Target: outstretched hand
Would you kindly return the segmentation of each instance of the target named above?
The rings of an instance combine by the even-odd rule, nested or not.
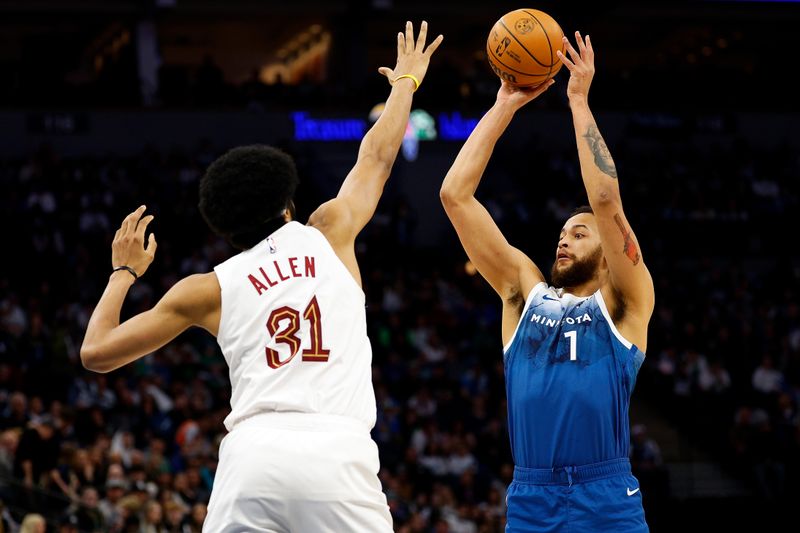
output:
[[[594,59],[594,53],[590,38],[587,34],[585,40],[582,38],[580,32],[576,31],[575,34],[578,50],[576,50],[570,42],[567,37],[563,37],[563,41],[571,59],[567,58],[561,51],[557,51],[558,57],[570,72],[570,76],[567,89],[567,95],[570,100],[577,99],[587,100],[589,90],[595,70]]]
[[[509,84],[506,81],[502,81],[500,89],[497,92],[496,102],[511,105],[514,111],[522,107],[542,94],[555,82],[551,79],[533,88],[520,87],[516,87]]]
[[[143,205],[126,217],[115,234],[112,244],[112,267],[127,266],[133,269],[140,278],[153,261],[157,245],[154,234],[150,234],[145,248],[145,234],[148,224],[154,219],[153,215],[142,216],[147,207]]]
[[[443,40],[443,36],[439,35],[425,50],[425,43],[427,35],[427,22],[423,20],[416,42],[414,38],[412,22],[408,21],[406,25],[405,33],[399,32],[397,36],[397,63],[394,69],[386,67],[380,67],[378,72],[388,78],[391,85],[398,76],[406,74],[413,75],[417,81],[421,84],[428,68],[431,57]]]

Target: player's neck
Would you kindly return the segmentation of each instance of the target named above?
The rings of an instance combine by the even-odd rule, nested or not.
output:
[[[567,293],[578,297],[582,297],[589,296],[595,293],[601,287],[600,283],[587,283],[574,287],[565,287],[562,289],[564,293]]]
[[[584,297],[592,295],[601,288],[607,276],[603,276],[602,273],[598,273],[596,276],[586,282],[575,286],[562,288],[563,293],[568,293],[578,297]]]

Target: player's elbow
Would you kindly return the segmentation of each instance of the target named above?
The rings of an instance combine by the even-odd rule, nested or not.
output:
[[[445,207],[452,203],[454,199],[453,191],[447,186],[443,185],[440,190],[439,197],[440,195],[440,200]]]
[[[590,203],[594,209],[599,209],[609,208],[621,205],[621,198],[618,189],[611,187],[603,187],[595,190],[590,199]]]
[[[439,197],[446,210],[457,205],[465,199],[466,195],[456,187],[455,187],[446,183],[441,186]]]
[[[90,371],[100,373],[106,373],[112,369],[106,367],[108,366],[103,364],[102,352],[98,348],[93,345],[84,343],[81,347],[80,352],[81,361],[84,368]]]
[[[377,168],[382,168],[388,173],[393,165],[398,152],[398,148],[387,142],[381,142],[372,135],[369,132],[364,138],[360,146],[358,157],[359,161],[365,164],[368,164]]]

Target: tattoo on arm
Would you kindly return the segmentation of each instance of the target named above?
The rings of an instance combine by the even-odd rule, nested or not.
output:
[[[592,123],[583,136],[587,141],[594,157],[595,163],[602,172],[614,179],[618,178],[615,165],[610,153],[596,125]]]
[[[636,244],[630,231],[626,229],[619,214],[615,214],[614,219],[624,238],[624,245],[623,252],[631,261],[635,267],[640,261],[640,255]]]

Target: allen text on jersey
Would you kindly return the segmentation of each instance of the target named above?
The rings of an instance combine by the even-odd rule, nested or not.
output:
[[[282,261],[272,261],[270,265],[260,266],[257,273],[248,275],[248,279],[258,293],[260,295],[271,287],[292,278],[303,277],[315,277],[315,258],[305,256],[301,258],[295,257],[290,257]]]

